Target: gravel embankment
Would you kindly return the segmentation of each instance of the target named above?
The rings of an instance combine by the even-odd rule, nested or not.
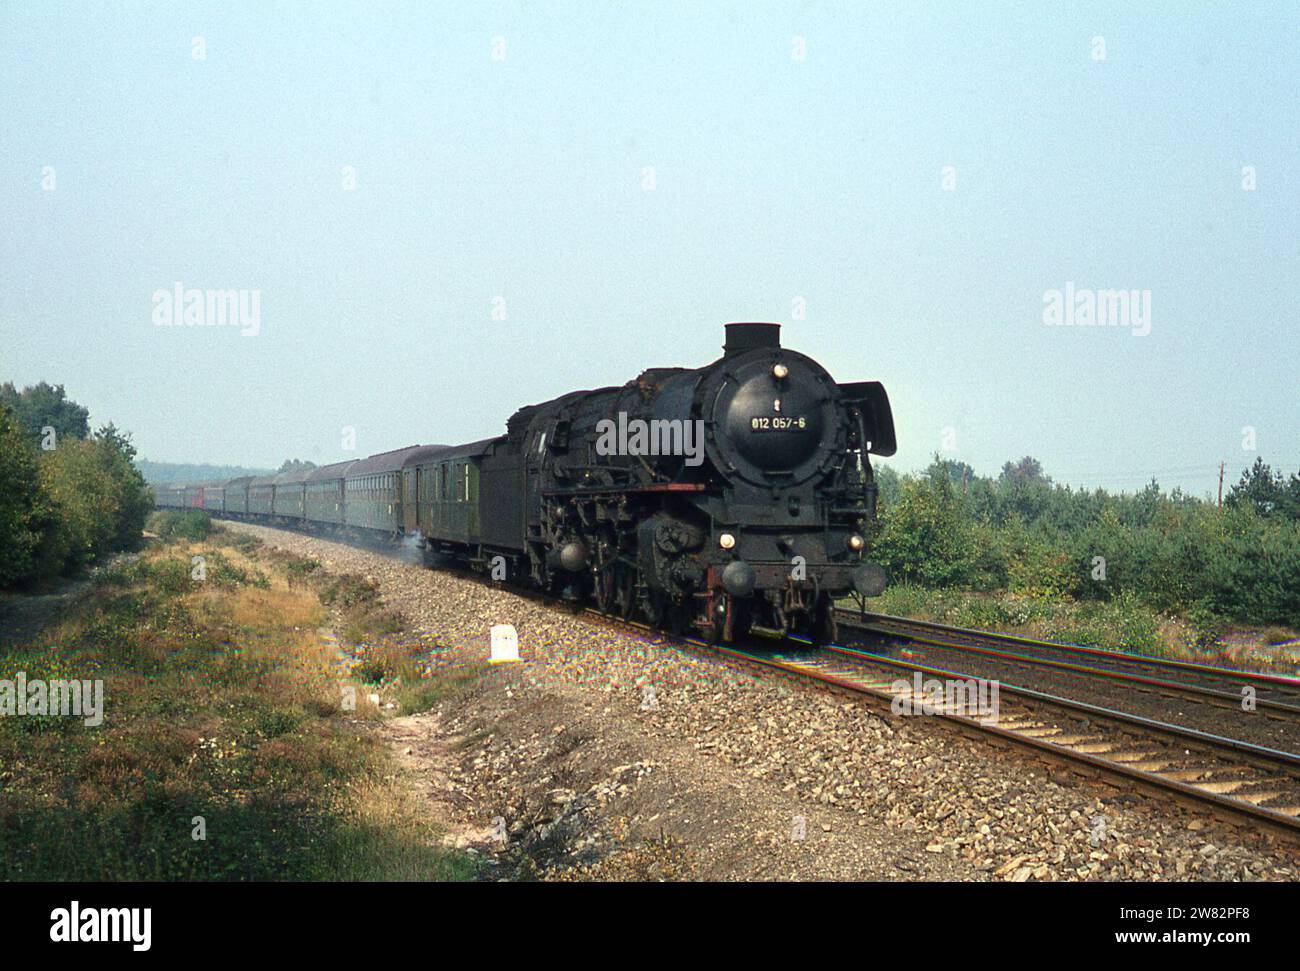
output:
[[[487,659],[489,626],[509,622],[517,628],[525,664],[492,666],[472,692],[427,714],[404,714],[386,727],[421,790],[455,818],[465,841],[492,857],[503,874],[521,866],[551,878],[1106,880],[1295,880],[1300,873],[1300,852],[1288,842],[1158,799],[1148,799],[955,733],[927,717],[890,717],[847,698],[741,670],[646,639],[617,632],[507,592],[341,543],[258,526],[230,524],[284,550],[319,560],[330,573],[359,573],[377,581],[385,603],[399,611],[439,664],[471,664]]]

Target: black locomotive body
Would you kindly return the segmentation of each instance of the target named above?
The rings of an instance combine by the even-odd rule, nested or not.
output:
[[[520,548],[485,549],[479,562],[488,563],[493,552],[513,557],[512,567],[536,586],[594,600],[602,609],[676,630],[696,627],[709,639],[732,640],[754,625],[828,641],[835,638],[833,600],[848,594],[876,595],[884,588],[884,573],[865,556],[877,497],[868,454],[892,455],[896,445],[887,394],[878,382],[840,385],[813,359],[780,346],[777,323],[729,323],[723,357],[706,367],[650,369],[625,386],[576,393],[520,410],[509,420],[507,435],[482,458],[480,519],[519,522],[524,540]],[[489,488],[489,477],[518,484],[516,488]]]
[[[414,446],[296,474],[156,489],[158,505],[202,507],[235,518],[393,536],[418,534],[427,548],[508,583],[529,585],[597,604],[601,609],[678,631],[694,628],[710,639],[732,640],[755,626],[829,642],[835,635],[833,600],[849,594],[876,595],[885,585],[884,571],[867,557],[877,493],[868,456],[894,454],[894,430],[887,394],[878,382],[839,384],[813,359],[780,346],[777,323],[729,323],[723,357],[702,369],[652,368],[622,387],[576,392],[514,413],[503,436],[460,446]]]

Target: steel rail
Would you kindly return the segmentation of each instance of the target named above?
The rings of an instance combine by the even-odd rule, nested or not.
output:
[[[1137,683],[1171,692],[1217,699],[1239,705],[1242,699],[1241,694],[1187,681],[1172,680],[1016,652],[998,650],[981,644],[1026,644],[1064,653],[1099,657],[1120,665],[1189,670],[1206,673],[1219,680],[1268,689],[1276,686],[1295,691],[1300,698],[1300,679],[1249,671],[1241,671],[1167,659],[1155,658],[1019,637],[1000,633],[953,627],[929,622],[867,614],[865,620],[855,613],[840,619],[841,625],[873,633],[905,637],[918,643],[1013,661],[1022,664],[1062,670],[1090,677]],[[1292,717],[1300,717],[1300,706],[1272,698],[1256,697],[1253,704]],[[949,633],[966,641],[934,636],[931,631]]]
[[[999,682],[999,689],[1023,704],[1030,720],[1039,720],[1032,734],[948,709],[936,711],[932,715],[972,733],[994,737],[1050,756],[1063,763],[1081,765],[1163,795],[1172,795],[1263,825],[1293,838],[1300,838],[1300,803],[1279,810],[1231,795],[1237,789],[1272,781],[1269,774],[1284,773],[1293,784],[1300,787],[1300,754],[1257,745]],[[791,659],[762,648],[752,650],[710,643],[696,637],[670,634],[642,623],[611,616],[591,607],[579,611],[616,626],[620,626],[760,670],[773,670],[801,681],[817,683],[892,704],[899,695],[892,683],[867,679],[848,671],[836,670],[823,662]],[[1072,715],[1113,722],[1123,731],[1161,737],[1167,744],[1196,747],[1182,749],[1183,766],[1171,769],[1176,775],[1202,774],[1208,777],[1199,784],[1141,766],[1150,760],[1119,761],[1105,756],[1105,751],[1089,751],[1050,741],[1051,717],[1036,714],[1040,708],[1061,709]],[[976,681],[963,673],[898,660],[838,646],[819,649],[808,646],[809,653],[824,653],[861,663]],[[1250,769],[1264,778],[1223,780],[1212,778],[1215,772],[1226,773]],[[1231,763],[1199,772],[1187,766],[1209,759]],[[1089,748],[1105,748],[1105,736],[1086,743]],[[1228,792],[1208,788],[1226,786]]]

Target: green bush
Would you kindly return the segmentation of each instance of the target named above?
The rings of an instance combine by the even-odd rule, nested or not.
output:
[[[1206,591],[1209,604],[1218,612],[1254,624],[1286,624],[1300,627],[1300,523],[1267,520],[1248,507],[1231,510],[1222,540],[1209,558],[1206,571]]]
[[[336,606],[346,609],[361,607],[367,607],[377,604],[379,599],[379,587],[374,581],[355,574],[345,574],[330,579],[319,592],[320,601],[327,606]]]
[[[42,456],[41,470],[43,489],[54,503],[56,514],[53,526],[47,533],[38,568],[41,575],[52,576],[72,571],[109,550],[113,533],[111,501],[94,446],[86,441],[71,441]]]
[[[62,440],[54,450],[42,453],[40,461],[41,488],[51,503],[53,515],[36,562],[36,573],[47,576],[70,573],[111,553],[138,548],[150,501],[147,488],[129,460],[134,451],[109,426],[96,437],[84,440]]]
[[[49,525],[52,511],[42,491],[36,449],[26,438],[6,407],[0,406],[0,588],[28,579],[35,574],[38,548]]]
[[[247,570],[232,563],[218,550],[203,552],[206,574],[206,581],[223,588],[231,588],[245,586],[251,586],[266,589],[270,584],[269,576],[259,569]]]
[[[882,498],[873,554],[887,569],[891,583],[929,590],[953,588],[984,592],[1006,591],[1030,603],[1036,598],[1104,604],[1122,599],[1154,613],[1194,615],[1198,639],[1211,641],[1224,621],[1300,626],[1300,472],[1286,480],[1258,462],[1234,491],[1238,499],[1223,509],[1175,491],[1165,494],[1154,481],[1135,494],[1113,495],[1055,486],[1030,457],[1007,465],[998,478],[980,477],[962,463],[937,458],[923,476],[893,476],[891,489]],[[945,604],[952,615],[997,611],[983,600]],[[1145,637],[1145,627],[1133,632],[1139,641]]]
[[[192,563],[178,557],[166,557],[150,561],[141,578],[147,581],[155,589],[164,594],[177,595],[190,591],[192,584]]]
[[[178,539],[187,539],[193,541],[200,541],[207,538],[214,528],[210,517],[204,510],[198,509],[178,510],[170,509],[153,512],[148,518],[146,528],[163,540]]]
[[[91,584],[97,587],[127,587],[139,582],[145,574],[144,566],[139,560],[134,559],[114,563],[95,569],[90,576]]]
[[[874,554],[885,568],[892,581],[935,587],[967,585],[974,580],[979,557],[976,545],[976,533],[972,523],[964,516],[958,494],[947,478],[922,480],[904,480],[899,499],[884,521],[873,548]]]
[[[18,393],[11,384],[0,385],[0,587],[71,573],[110,554],[137,548],[153,498],[133,462],[136,453],[128,437],[109,423],[87,438],[86,409],[66,399],[62,388],[41,384]]]
[[[1160,632],[1159,617],[1134,594],[1124,593],[1109,601],[1084,603],[1069,616],[1047,623],[1047,639],[1107,649],[1157,655],[1163,653],[1165,644]]]

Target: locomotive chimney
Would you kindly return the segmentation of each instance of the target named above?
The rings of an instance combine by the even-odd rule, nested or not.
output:
[[[781,324],[761,322],[737,322],[725,324],[726,337],[724,347],[724,357],[759,348],[780,348],[779,332]]]

